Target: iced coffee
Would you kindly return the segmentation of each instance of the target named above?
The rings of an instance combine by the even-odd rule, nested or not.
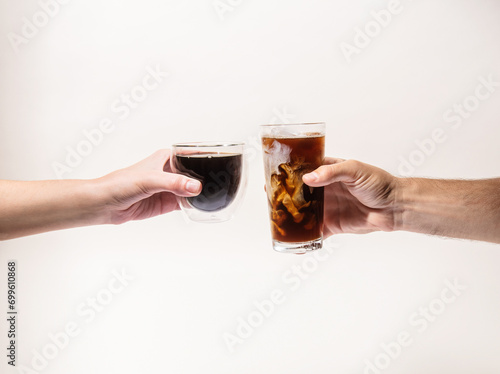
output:
[[[302,176],[322,165],[324,156],[325,132],[325,126],[322,122],[315,124],[267,125],[261,126],[261,133],[267,194],[271,229],[274,249],[281,252],[302,253],[322,247],[322,236],[324,201],[324,188],[310,187],[303,183]]]

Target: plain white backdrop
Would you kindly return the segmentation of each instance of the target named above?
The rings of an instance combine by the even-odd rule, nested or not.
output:
[[[64,164],[71,149],[85,153],[62,178],[94,178],[135,162],[177,141],[238,140],[249,142],[250,177],[246,197],[237,217],[229,223],[210,225],[186,223],[179,212],[121,226],[83,228],[45,234],[0,243],[0,311],[6,310],[6,261],[13,259],[18,262],[18,364],[31,368],[36,352],[55,357],[44,364],[38,357],[39,373],[318,373],[500,373],[500,272],[500,245],[436,238],[408,233],[377,233],[364,236],[344,235],[331,238],[320,262],[313,257],[278,254],[271,250],[261,158],[256,143],[259,124],[274,122],[327,122],[327,155],[361,160],[399,174],[403,160],[414,165],[411,175],[441,178],[475,178],[499,176],[500,90],[498,83],[480,89],[481,99],[473,97],[484,79],[500,83],[500,3],[496,1],[343,1],[168,0],[122,1],[73,0],[49,9],[53,15],[44,17],[39,1],[0,1],[0,178],[24,180],[55,179],[54,163]],[[57,335],[69,321],[77,325],[80,333],[54,352],[50,335]],[[436,302],[449,279],[467,287],[452,303]],[[269,298],[274,289],[282,292],[285,300],[260,319],[256,305]],[[90,148],[80,144],[105,118],[112,122],[112,128]],[[225,339],[251,317],[256,327],[229,350]],[[106,290],[115,270],[134,277],[114,295]],[[148,90],[139,88],[150,67],[170,74]],[[393,346],[392,357],[383,350],[405,330],[413,342],[399,351]],[[435,312],[424,330],[419,308],[431,305]],[[126,114],[122,95],[132,92],[137,100]],[[1,318],[1,347],[7,346],[6,313]],[[0,373],[22,372],[8,366],[2,354]],[[92,319],[89,298],[101,300]],[[467,109],[449,121],[457,103]],[[426,142],[438,128],[440,144]],[[383,9],[398,8],[389,19]],[[304,279],[292,274],[299,265]],[[358,30],[372,34],[368,41]],[[357,51],[346,57],[346,48]],[[367,362],[380,365],[371,370]]]

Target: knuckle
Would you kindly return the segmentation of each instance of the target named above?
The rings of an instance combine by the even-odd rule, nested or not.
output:
[[[357,160],[349,159],[345,164],[346,167],[344,171],[346,175],[348,175],[355,179],[357,179],[362,172],[364,164],[361,162]]]
[[[355,169],[359,169],[362,165],[362,163],[360,161],[352,159],[350,159],[346,161],[346,165],[350,167]]]
[[[330,179],[334,177],[335,173],[335,166],[333,165],[325,165],[321,167],[323,176],[327,179]]]
[[[186,183],[185,177],[178,175],[172,174],[171,181],[171,187],[173,191],[178,192],[183,191]]]
[[[153,189],[153,188],[155,181],[153,177],[148,173],[149,174],[144,174],[141,178],[139,184],[138,182],[138,187],[140,188],[142,192],[146,194],[150,194]]]
[[[164,158],[169,157],[171,152],[170,149],[161,149],[157,151],[156,152],[157,157],[162,158]]]

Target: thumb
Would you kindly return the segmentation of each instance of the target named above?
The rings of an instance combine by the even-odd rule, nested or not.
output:
[[[138,184],[142,190],[151,195],[155,193],[164,192],[170,192],[176,195],[186,197],[198,195],[201,191],[202,185],[200,181],[179,174],[175,174],[161,171],[150,171],[142,177]]]
[[[354,160],[349,160],[333,164],[321,166],[314,171],[303,176],[303,182],[312,187],[321,187],[337,182],[343,182],[345,183],[354,182],[358,179],[363,164],[361,162]]]

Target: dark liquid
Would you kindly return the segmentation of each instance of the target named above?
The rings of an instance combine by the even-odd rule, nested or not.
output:
[[[324,154],[324,136],[296,138],[263,138],[264,160],[266,172],[266,180],[271,223],[272,236],[276,240],[284,242],[304,242],[319,239],[322,235],[324,200],[324,187],[318,187],[313,188],[306,185],[302,182],[302,176],[322,165]],[[283,155],[288,155],[288,161],[278,164],[277,160],[283,161]]]
[[[176,155],[176,169],[180,173],[201,181],[202,185],[202,191],[198,196],[187,198],[188,202],[194,207],[203,211],[213,212],[223,209],[232,203],[237,193],[241,178],[242,166],[242,154],[237,154],[198,153],[187,155]]]

